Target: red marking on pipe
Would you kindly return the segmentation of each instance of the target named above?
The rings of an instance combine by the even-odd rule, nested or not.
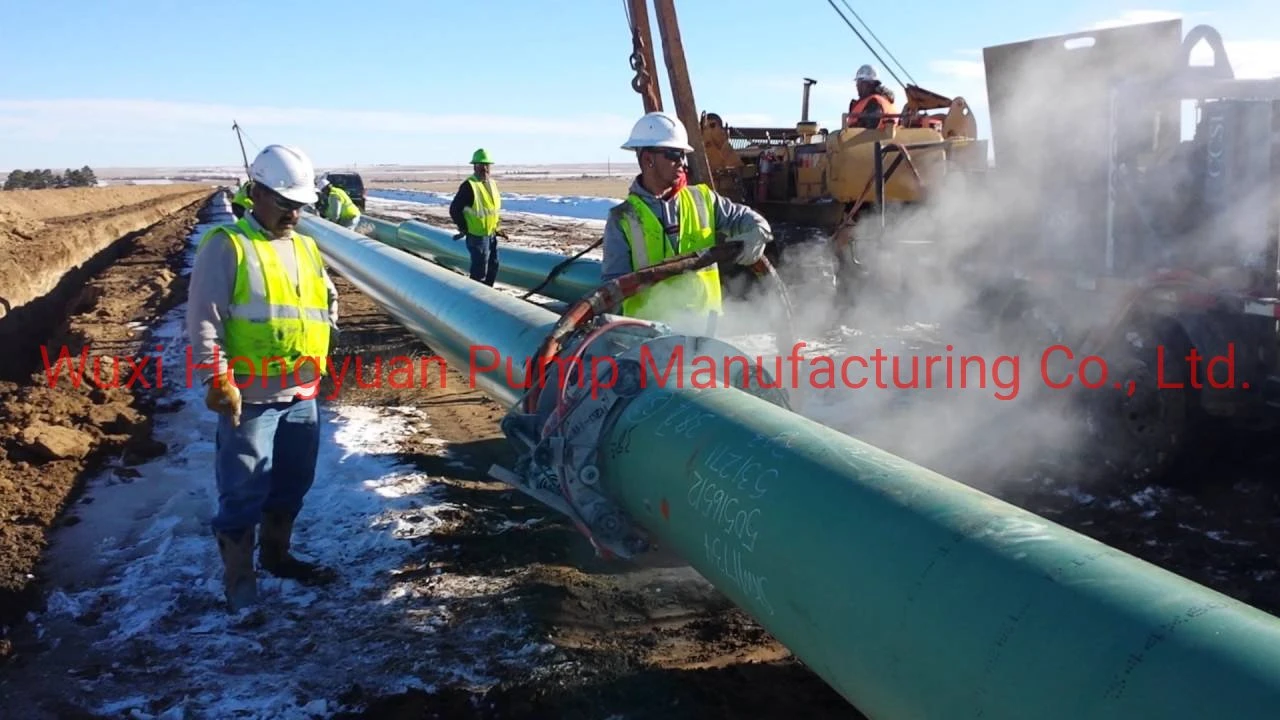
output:
[[[660,511],[664,519],[668,521],[670,520],[669,513],[670,515],[670,509],[669,504],[666,498],[662,498],[660,502]]]

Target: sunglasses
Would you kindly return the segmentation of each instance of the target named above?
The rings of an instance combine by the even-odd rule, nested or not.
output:
[[[293,212],[301,209],[306,204],[290,200],[272,191],[268,191],[273,204],[280,210],[284,212]]]
[[[679,149],[671,148],[650,148],[650,151],[655,153],[674,163],[682,163],[685,157],[685,153]]]

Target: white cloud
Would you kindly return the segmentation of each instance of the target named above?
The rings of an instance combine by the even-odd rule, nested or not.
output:
[[[933,60],[928,65],[930,71],[944,76],[962,81],[984,81],[984,65],[981,61],[959,60]]]
[[[570,113],[560,116],[460,114],[201,103],[138,99],[80,99],[0,100],[0,131],[9,145],[18,150],[4,158],[15,166],[81,164],[113,166],[202,164],[212,162],[229,148],[239,155],[231,128],[233,118],[246,130],[246,147],[251,154],[261,145],[277,142],[297,144],[307,149],[317,163],[441,161],[459,153],[458,147],[482,144],[514,162],[603,162],[630,132],[634,116]]]
[[[1122,13],[1118,16],[1093,23],[1085,30],[1097,30],[1137,24],[1151,23],[1183,18],[1184,14],[1180,12],[1159,10],[1129,10]]]
[[[188,129],[229,128],[233,118],[248,129],[308,128],[327,127],[345,132],[416,134],[436,133],[457,134],[573,135],[615,138],[628,132],[635,119],[614,115],[591,115],[575,114],[552,118],[523,116],[442,114],[373,110],[340,110],[190,103],[153,100],[115,99],[59,99],[55,100],[0,100],[0,125],[20,128],[55,128],[67,131],[101,132],[108,129],[147,135],[156,132],[181,132]]]

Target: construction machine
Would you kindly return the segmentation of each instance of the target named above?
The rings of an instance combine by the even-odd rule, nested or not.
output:
[[[809,119],[809,93],[816,80],[804,79],[801,119],[794,128],[738,127],[726,124],[718,113],[702,113],[700,126],[716,189],[725,196],[754,207],[774,223],[789,223],[822,229],[833,234],[840,228],[850,226],[861,213],[889,203],[916,203],[923,200],[928,188],[952,166],[979,167],[986,166],[986,141],[978,140],[976,120],[964,97],[949,98],[909,83],[905,88],[907,100],[893,125],[883,129],[846,128],[847,113],[842,114],[840,128],[830,130]],[[884,182],[877,187],[877,167]]]
[[[991,185],[1002,195],[965,199],[964,206],[999,210],[999,218],[973,230],[987,234],[967,271],[982,272],[981,309],[1010,343],[1034,342],[1045,355],[1045,384],[1080,403],[1106,463],[1126,473],[1194,477],[1221,442],[1243,429],[1275,427],[1280,385],[1280,265],[1280,79],[1236,80],[1219,32],[1202,24],[1184,36],[1180,19],[1012,42],[984,49],[995,156]],[[1192,65],[1193,50],[1203,42],[1214,56],[1211,65]],[[1183,140],[1183,104],[1195,103],[1193,129]]]
[[[931,189],[948,171],[986,169],[988,143],[977,138],[977,121],[964,97],[947,97],[892,76],[905,86],[906,99],[892,124],[880,130],[854,127],[847,113],[842,114],[839,128],[829,129],[810,119],[809,101],[814,79],[804,78],[800,120],[794,127],[738,127],[717,112],[697,112],[672,0],[655,0],[665,59],[680,120],[684,123],[695,151],[690,159],[690,181],[707,183],[725,197],[755,208],[771,222],[776,236],[766,254],[777,265],[787,244],[816,238],[831,241],[838,279],[850,280],[864,274],[854,247],[854,228],[868,213],[894,206],[908,206],[926,201]],[[649,26],[647,0],[625,0],[633,44],[631,64],[636,73],[631,86],[644,98],[645,112],[662,109]],[[882,58],[832,2],[833,7],[877,59]],[[734,268],[721,268],[726,279],[736,276]]]

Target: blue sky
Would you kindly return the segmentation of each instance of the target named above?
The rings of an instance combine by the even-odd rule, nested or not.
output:
[[[6,71],[0,78],[0,168],[237,165],[241,161],[230,122],[237,118],[255,146],[276,142],[300,144],[319,166],[464,163],[475,147],[485,146],[503,163],[623,162],[626,154],[618,148],[643,105],[630,86],[630,38],[622,0],[372,0],[357,12],[353,3],[228,0],[213,4],[151,0],[30,3],[0,0],[0,50]],[[1221,30],[1239,76],[1280,76],[1280,15],[1274,0],[1175,2],[1134,6],[1091,0],[1063,4],[980,0],[959,5],[938,1],[934,12],[925,1],[904,12],[892,4],[848,2],[918,83],[943,94],[965,96],[979,115],[982,135],[988,134],[980,52],[985,46],[1121,23],[1183,16],[1184,28],[1207,22]],[[852,76],[858,65],[875,60],[826,0],[677,1],[676,6],[696,99],[701,109],[720,113],[731,124],[792,125],[799,117],[802,77],[816,78],[810,114],[825,126],[835,126],[853,91]],[[663,67],[662,86],[666,108],[674,108]],[[853,19],[842,0],[834,3]]]

